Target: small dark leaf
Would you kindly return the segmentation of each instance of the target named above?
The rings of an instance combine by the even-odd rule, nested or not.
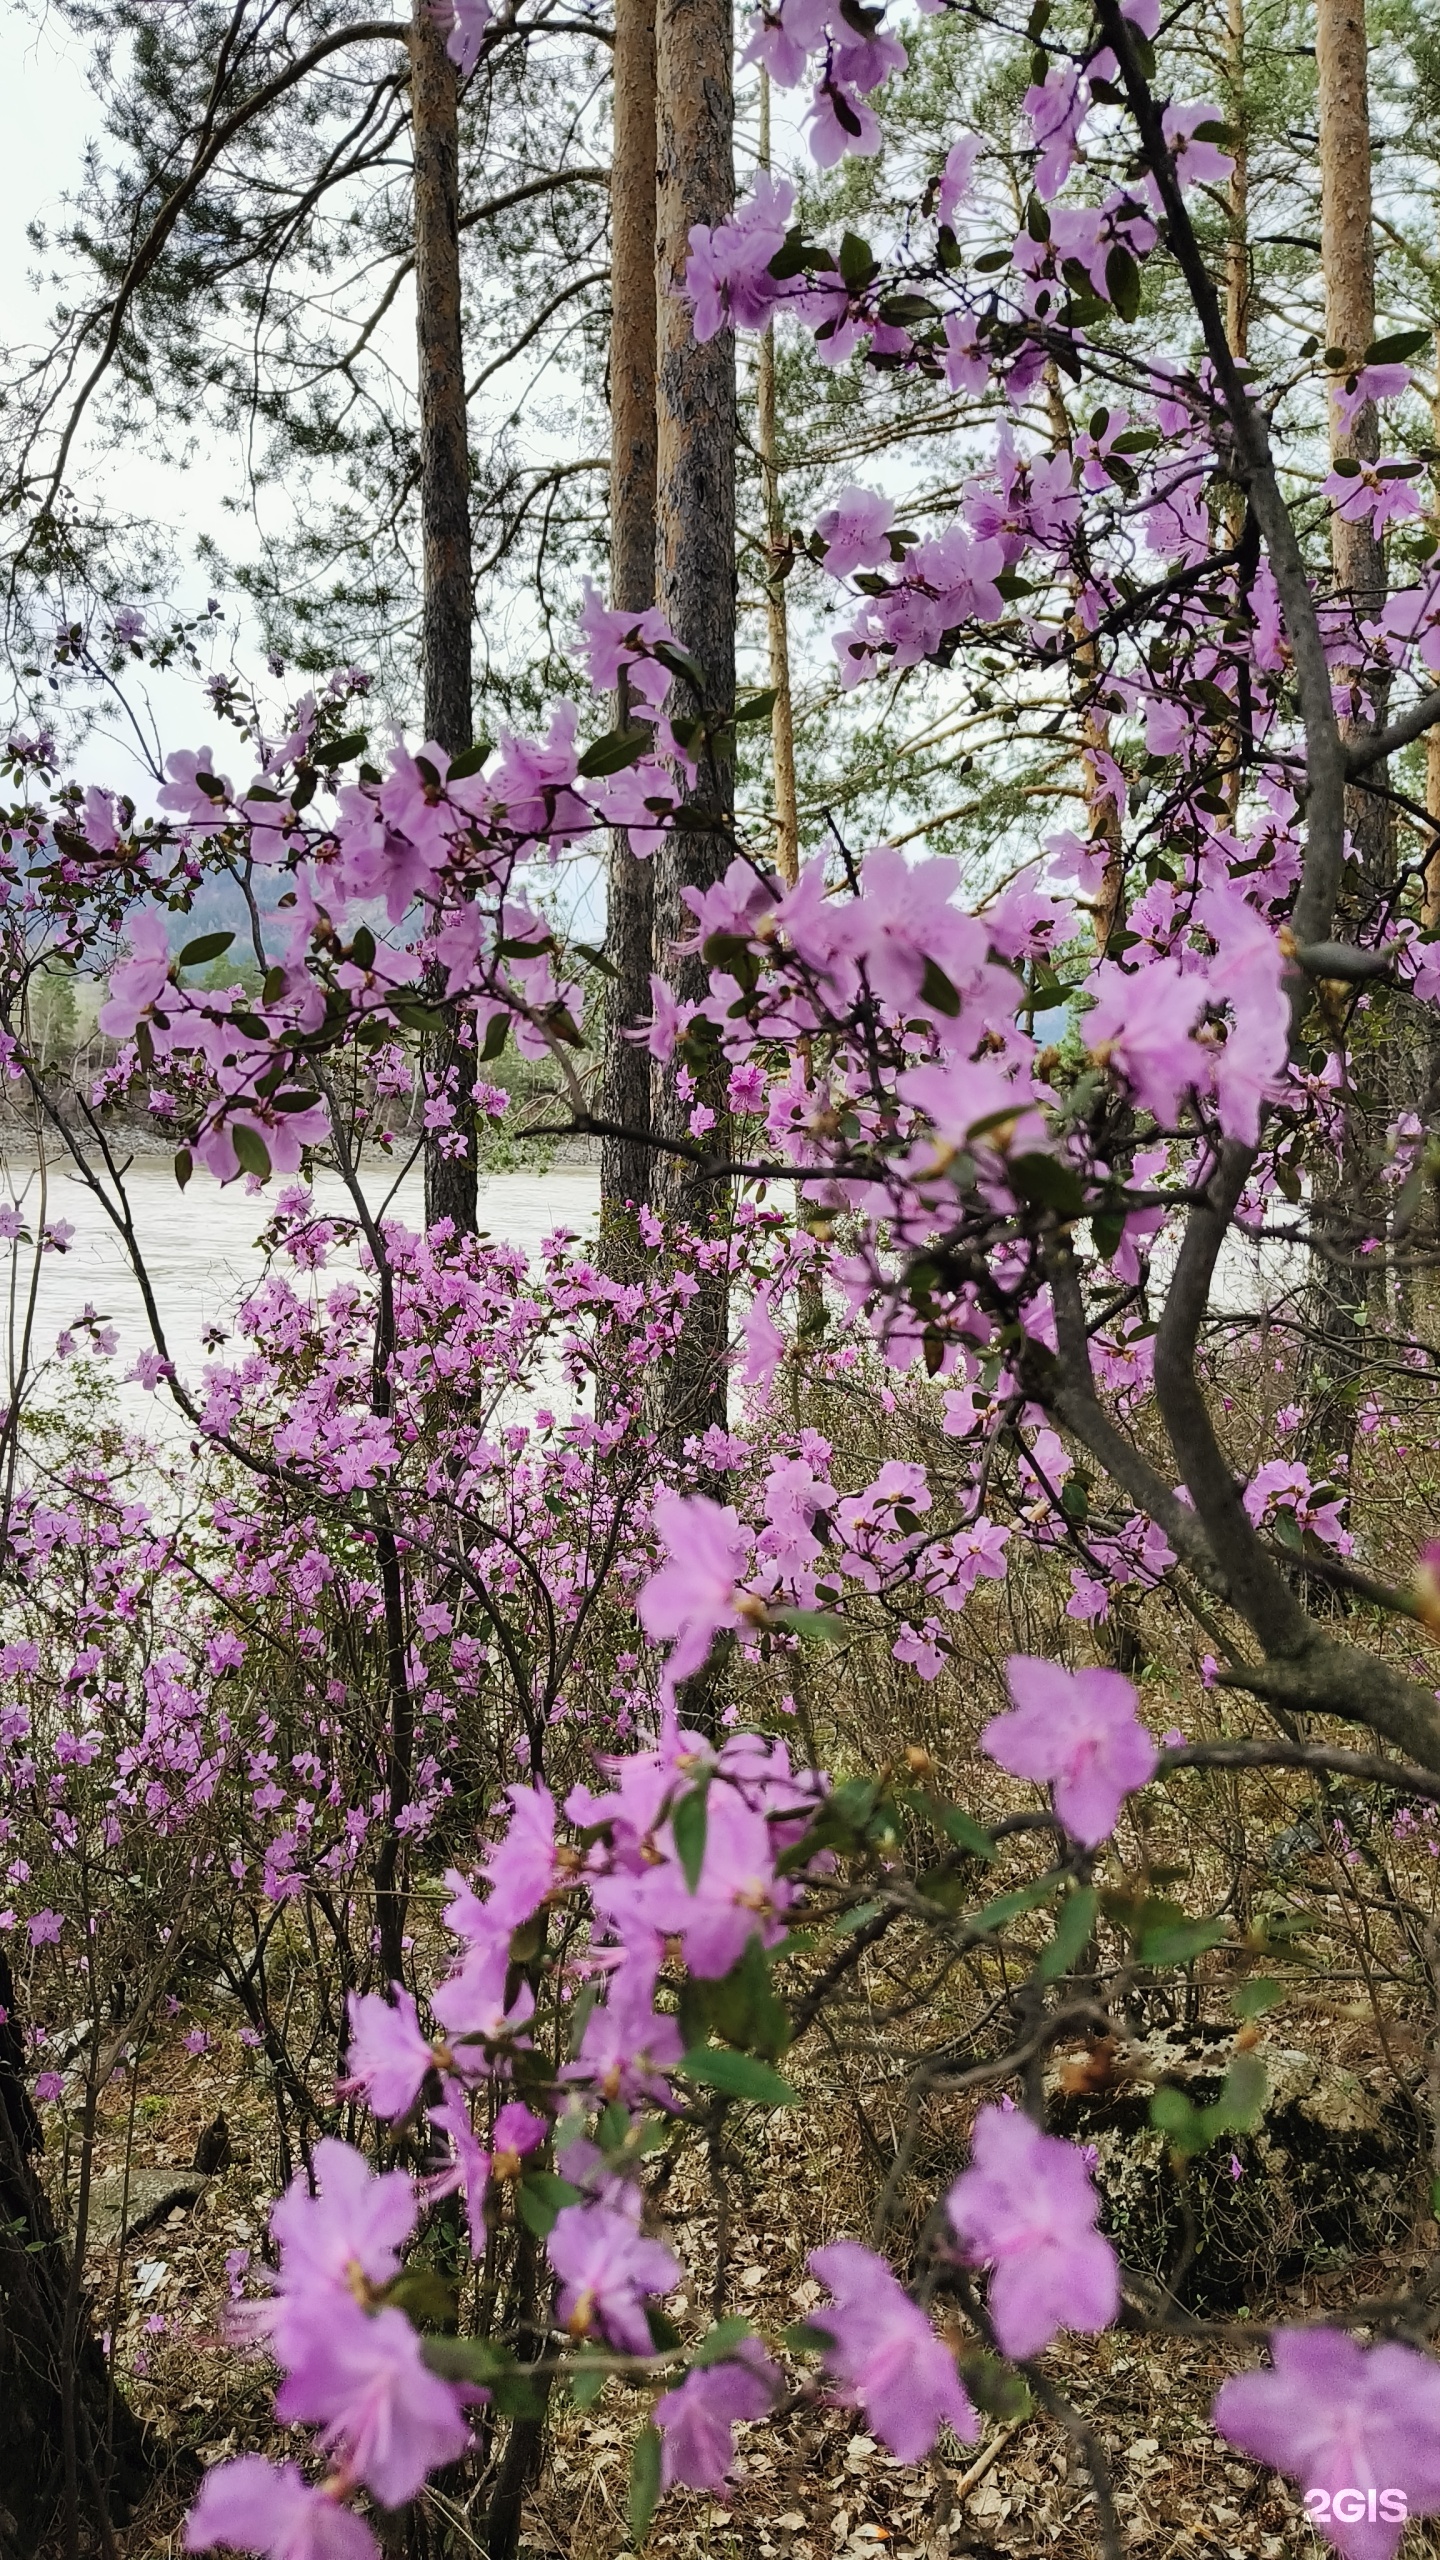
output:
[[[697,1785],[680,1798],[672,1811],[671,1824],[675,1848],[689,1890],[692,1894],[697,1891],[704,1863],[708,1817],[708,1786]]]
[[[660,2493],[661,2439],[657,2427],[647,2422],[637,2437],[632,2454],[627,2510],[630,2540],[637,2550],[643,2545],[648,2535]]]
[[[190,1148],[181,1148],[174,1157],[174,1172],[178,1186],[183,1191],[190,1181],[193,1171],[193,1157]]]
[[[1070,1166],[1043,1152],[1030,1152],[1010,1160],[1007,1170],[1012,1189],[1030,1205],[1050,1210],[1063,1219],[1075,1219],[1084,1212],[1084,1189],[1079,1177]]]
[[[268,1149],[259,1132],[245,1122],[230,1123],[229,1133],[240,1168],[263,1182],[269,1179],[272,1167]]]
[[[677,2075],[715,2089],[727,2097],[774,2107],[795,2104],[795,2091],[781,2075],[753,2056],[717,2047],[692,2047],[673,2068]]]
[[[206,934],[186,944],[178,955],[176,966],[180,968],[200,967],[221,957],[236,940],[234,931]]]
[[[609,732],[595,741],[580,757],[577,770],[582,778],[590,779],[612,774],[636,763],[654,743],[654,734],[649,728],[633,727]]]
[[[1422,328],[1394,333],[1370,343],[1365,352],[1364,362],[1366,366],[1403,362],[1427,349],[1431,342],[1431,331]]]
[[[367,733],[360,731],[350,733],[337,740],[313,750],[310,757],[311,764],[323,768],[330,768],[363,754],[367,743]]]
[[[702,2340],[691,2358],[692,2367],[702,2369],[731,2358],[736,2347],[746,2338],[754,2334],[753,2324],[743,2317],[732,2316],[719,2321]]]
[[[921,984],[921,1000],[933,1010],[951,1018],[958,1016],[961,1009],[961,999],[952,982],[932,957],[927,956]]]
[[[1106,288],[1109,299],[1120,318],[1128,323],[1135,321],[1140,309],[1141,289],[1139,269],[1131,253],[1118,242],[1111,248],[1106,261]]]

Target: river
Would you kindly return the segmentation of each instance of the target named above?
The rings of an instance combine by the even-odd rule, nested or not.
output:
[[[257,1240],[271,1213],[278,1182],[257,1197],[242,1180],[222,1188],[199,1168],[182,1194],[168,1158],[137,1158],[124,1179],[171,1356],[181,1377],[192,1382],[209,1356],[203,1337],[210,1327],[232,1331],[236,1306],[265,1268]],[[74,1328],[88,1306],[113,1333],[117,1347],[101,1361],[116,1386],[125,1420],[133,1425],[148,1416],[164,1432],[179,1424],[173,1404],[126,1376],[153,1340],[121,1240],[89,1188],[61,1163],[48,1167],[45,1219],[74,1229],[67,1250],[41,1256],[31,1366],[55,1359],[57,1339],[70,1332],[80,1350],[92,1347]],[[533,1257],[556,1229],[593,1232],[598,1210],[598,1173],[569,1165],[544,1173],[497,1174],[481,1180],[479,1210],[480,1231]],[[300,1295],[322,1300],[340,1270],[355,1268],[356,1248],[349,1240],[333,1249],[326,1267],[311,1273],[284,1264],[287,1278]],[[5,1189],[32,1227],[40,1213],[39,1177],[34,1165],[5,1166]],[[422,1188],[418,1168],[403,1180],[387,1213],[417,1228],[422,1222]],[[11,1312],[12,1362],[34,1264],[29,1247],[15,1248],[15,1292]],[[313,1186],[320,1213],[344,1217],[351,1207],[338,1177],[321,1172]],[[378,1208],[395,1178],[378,1164],[365,1180],[367,1201]]]

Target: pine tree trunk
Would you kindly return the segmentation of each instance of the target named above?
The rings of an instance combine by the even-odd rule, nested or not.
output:
[[[464,379],[458,208],[459,180],[458,75],[445,50],[445,37],[427,0],[414,0],[411,52],[414,254],[417,326],[422,574],[422,654],[425,736],[453,757],[469,747],[472,728],[472,583],[467,416]],[[423,1062],[428,1079],[454,1076],[455,1126],[465,1141],[458,1155],[445,1155],[435,1134],[425,1141],[426,1223],[448,1218],[463,1233],[477,1227],[473,1049],[445,1034],[425,1042]]]
[[[23,2080],[23,2048],[9,1964],[0,1949],[0,2560],[41,2560],[44,2554],[73,2551],[101,2518],[118,2524],[143,2491],[147,2472],[143,2439],[133,2416],[116,2394],[80,2298],[78,2322],[70,2315],[75,2293],[70,2251],[59,2234],[35,2169],[42,2135]]]
[[[1365,0],[1317,0],[1316,33],[1321,189],[1321,235],[1327,342],[1358,367],[1375,336],[1374,264]],[[1358,623],[1379,616],[1386,599],[1385,549],[1368,520],[1349,522],[1336,513],[1332,518],[1332,559],[1337,590]],[[1392,830],[1384,803],[1371,794],[1352,792],[1347,817],[1362,867],[1377,885],[1390,874]],[[1346,430],[1331,409],[1331,458],[1373,461],[1379,454],[1379,419],[1374,402],[1367,402]],[[1347,724],[1349,734],[1363,734],[1386,717],[1383,685],[1373,673],[1365,678],[1374,716],[1357,712]]]
[[[656,85],[654,0],[616,0],[611,198],[611,578],[613,606],[639,614],[654,604],[656,527]],[[628,1133],[601,1141],[601,1225],[610,1244],[620,1247],[627,1205],[642,1206],[650,1199],[651,1062],[646,1048],[623,1035],[649,1018],[653,952],[653,864],[633,856],[623,830],[610,838],[607,955],[616,974],[606,982],[603,1116]],[[617,725],[625,725],[629,707],[623,698],[616,705]]]
[[[785,571],[789,563],[778,459],[775,333],[773,320],[760,335],[757,373],[757,438],[765,521],[766,569],[766,610],[770,685],[775,697],[771,716],[773,784],[776,816],[775,865],[787,887],[797,884],[799,867],[799,825]],[[760,167],[768,172],[771,162],[771,97],[769,72],[760,71]]]
[[[1304,1453],[1312,1468],[1326,1466],[1353,1445],[1355,1393],[1367,1356],[1362,1312],[1368,1291],[1357,1250],[1365,1232],[1382,1230],[1386,1211],[1371,1173],[1368,1123],[1386,1103],[1354,1088],[1352,1055],[1341,1100],[1342,1134],[1335,1162],[1313,1167],[1312,1217],[1321,1247],[1313,1261],[1311,1322],[1314,1335]],[[1321,245],[1328,345],[1358,366],[1374,337],[1374,270],[1365,0],[1316,0],[1316,46],[1321,203]],[[1383,609],[1386,576],[1383,546],[1367,522],[1350,522],[1332,515],[1332,560],[1337,598],[1357,626]],[[1347,792],[1346,818],[1360,871],[1376,887],[1390,874],[1392,832],[1384,802],[1366,791]],[[1347,430],[1330,409],[1331,457],[1373,459],[1378,452],[1378,415],[1368,403]],[[1342,723],[1348,735],[1365,734],[1372,722],[1357,701],[1353,714]],[[1379,720],[1385,719],[1384,687],[1368,674],[1364,683]],[[1383,1302],[1383,1257],[1375,1257],[1374,1272]],[[1342,659],[1335,678],[1343,686],[1347,669]]]
[[[736,363],[731,332],[697,345],[681,292],[691,226],[723,222],[734,206],[731,0],[657,0],[657,600],[677,638],[704,671],[704,701],[678,678],[672,690],[671,715],[725,722],[734,709]],[[658,964],[682,1000],[702,995],[708,976],[700,956],[679,957],[675,945],[695,928],[681,891],[714,884],[729,866],[733,780],[730,754],[722,749],[703,755],[691,798],[715,819],[674,831],[657,863],[654,926]],[[723,1269],[707,1273],[665,1380],[662,1425],[670,1445],[725,1420],[727,1289]],[[660,1155],[651,1176],[656,1204],[698,1228],[723,1229],[729,1211],[729,1185],[693,1163]],[[705,1144],[719,1158],[729,1149],[724,1076],[704,1075],[690,1100],[680,1096],[673,1070],[660,1083],[654,1116],[659,1134],[687,1137],[696,1100],[715,1113]]]

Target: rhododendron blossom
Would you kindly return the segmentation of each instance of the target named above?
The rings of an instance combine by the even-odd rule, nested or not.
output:
[[[981,1747],[1011,1774],[1053,1784],[1056,1811],[1068,1831],[1087,1846],[1096,1847],[1113,1832],[1126,1793],[1146,1783],[1158,1766],[1158,1745],[1136,1716],[1137,1693],[1132,1683],[1117,1672],[1098,1668],[1071,1672],[1039,1657],[1011,1656],[1004,1667],[1013,1709],[986,1724]]]

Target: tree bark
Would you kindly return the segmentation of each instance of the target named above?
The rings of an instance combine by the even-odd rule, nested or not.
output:
[[[657,0],[657,600],[678,640],[704,672],[704,698],[679,678],[672,687],[671,717],[705,718],[713,728],[728,722],[734,708],[736,384],[733,335],[727,331],[699,346],[681,290],[692,225],[722,223],[734,206],[731,0]],[[681,958],[675,946],[695,929],[681,892],[714,884],[731,860],[732,750],[727,740],[703,749],[690,799],[700,822],[674,830],[656,864],[655,933],[658,964],[681,1000],[696,1000],[705,990],[708,974],[698,953]],[[664,1381],[662,1427],[671,1446],[725,1420],[727,1289],[723,1268],[706,1272]],[[656,1202],[697,1229],[722,1230],[729,1210],[729,1185],[679,1158],[658,1156],[652,1185]],[[685,1135],[697,1100],[715,1114],[707,1136],[718,1156],[729,1147],[724,1077],[711,1069],[686,1099],[672,1070],[660,1083],[654,1111],[658,1133]]]
[[[655,0],[616,0],[611,205],[611,577],[613,606],[639,615],[655,602],[656,498],[656,105]],[[636,859],[622,830],[610,841],[607,954],[616,975],[606,981],[603,1116],[628,1134],[601,1142],[601,1228],[612,1247],[622,1243],[627,1205],[643,1206],[651,1194],[651,1063],[647,1049],[624,1035],[649,1018],[653,939],[654,877],[652,861]],[[626,726],[628,708],[623,686],[616,707],[617,725]]]
[[[458,205],[459,181],[458,76],[428,0],[414,0],[411,51],[414,252],[417,330],[422,572],[422,659],[425,737],[454,758],[470,745],[472,730],[472,577],[467,416],[464,379]],[[464,1143],[454,1156],[443,1152],[438,1131],[427,1137],[425,1153],[426,1223],[449,1218],[460,1232],[473,1232],[477,1223],[476,1147],[473,1105],[474,1051],[455,1032],[425,1041],[422,1066],[431,1085],[454,1078],[455,1123]]]
[[[1374,264],[1365,0],[1317,0],[1316,34],[1321,190],[1321,241],[1328,344],[1358,367],[1375,335]],[[1332,557],[1337,593],[1358,623],[1379,615],[1387,597],[1384,547],[1368,520],[1352,522],[1332,516]],[[1359,858],[1369,877],[1377,883],[1389,874],[1391,831],[1385,804],[1375,795],[1354,790],[1347,797],[1347,819]],[[1331,407],[1331,458],[1373,461],[1379,453],[1379,418],[1374,402],[1366,402],[1349,429],[1343,429]],[[1372,674],[1365,684],[1373,702],[1373,714],[1357,711],[1344,725],[1348,736],[1364,735],[1386,719],[1385,689]]]
[[[1385,1213],[1370,1166],[1369,1128],[1375,1103],[1353,1083],[1354,1051],[1345,1060],[1346,1082],[1339,1099],[1342,1132],[1334,1161],[1313,1164],[1312,1220],[1318,1244],[1312,1267],[1305,1457],[1312,1469],[1324,1469],[1353,1447],[1355,1397],[1368,1354],[1363,1323],[1367,1283],[1356,1258],[1363,1232],[1383,1229]],[[1316,45],[1321,204],[1321,246],[1327,344],[1353,368],[1361,363],[1375,332],[1367,41],[1364,0],[1317,0]],[[1338,686],[1352,674],[1357,687],[1341,733],[1353,739],[1387,716],[1384,690],[1371,675],[1364,679],[1374,713],[1363,708],[1359,691],[1359,623],[1379,614],[1385,600],[1385,553],[1367,521],[1350,523],[1335,512],[1330,523],[1335,598],[1345,626],[1356,630],[1355,656],[1336,665]],[[1362,880],[1378,887],[1391,870],[1391,833],[1383,800],[1353,786],[1345,792],[1345,820]],[[1378,452],[1378,414],[1369,402],[1346,430],[1331,404],[1329,421],[1331,458],[1372,460]]]
[[[770,684],[775,697],[771,716],[773,784],[776,816],[775,864],[787,887],[797,884],[799,868],[799,825],[785,571],[789,564],[777,450],[777,395],[774,320],[760,334],[757,376],[757,425],[764,511],[766,613]],[[760,74],[760,168],[769,171],[771,160],[771,101],[769,73],[762,67]]]
[[[82,2300],[79,2322],[66,2318],[76,2285],[70,2251],[58,2232],[35,2167],[43,2137],[23,2080],[23,2044],[8,1961],[0,1949],[0,2560],[33,2560],[57,2547],[57,2534],[73,2547],[78,2529],[122,2520],[143,2493],[148,2474],[144,2440],[131,2412],[117,2396]],[[67,2483],[66,2438],[73,2445],[74,2463]]]

